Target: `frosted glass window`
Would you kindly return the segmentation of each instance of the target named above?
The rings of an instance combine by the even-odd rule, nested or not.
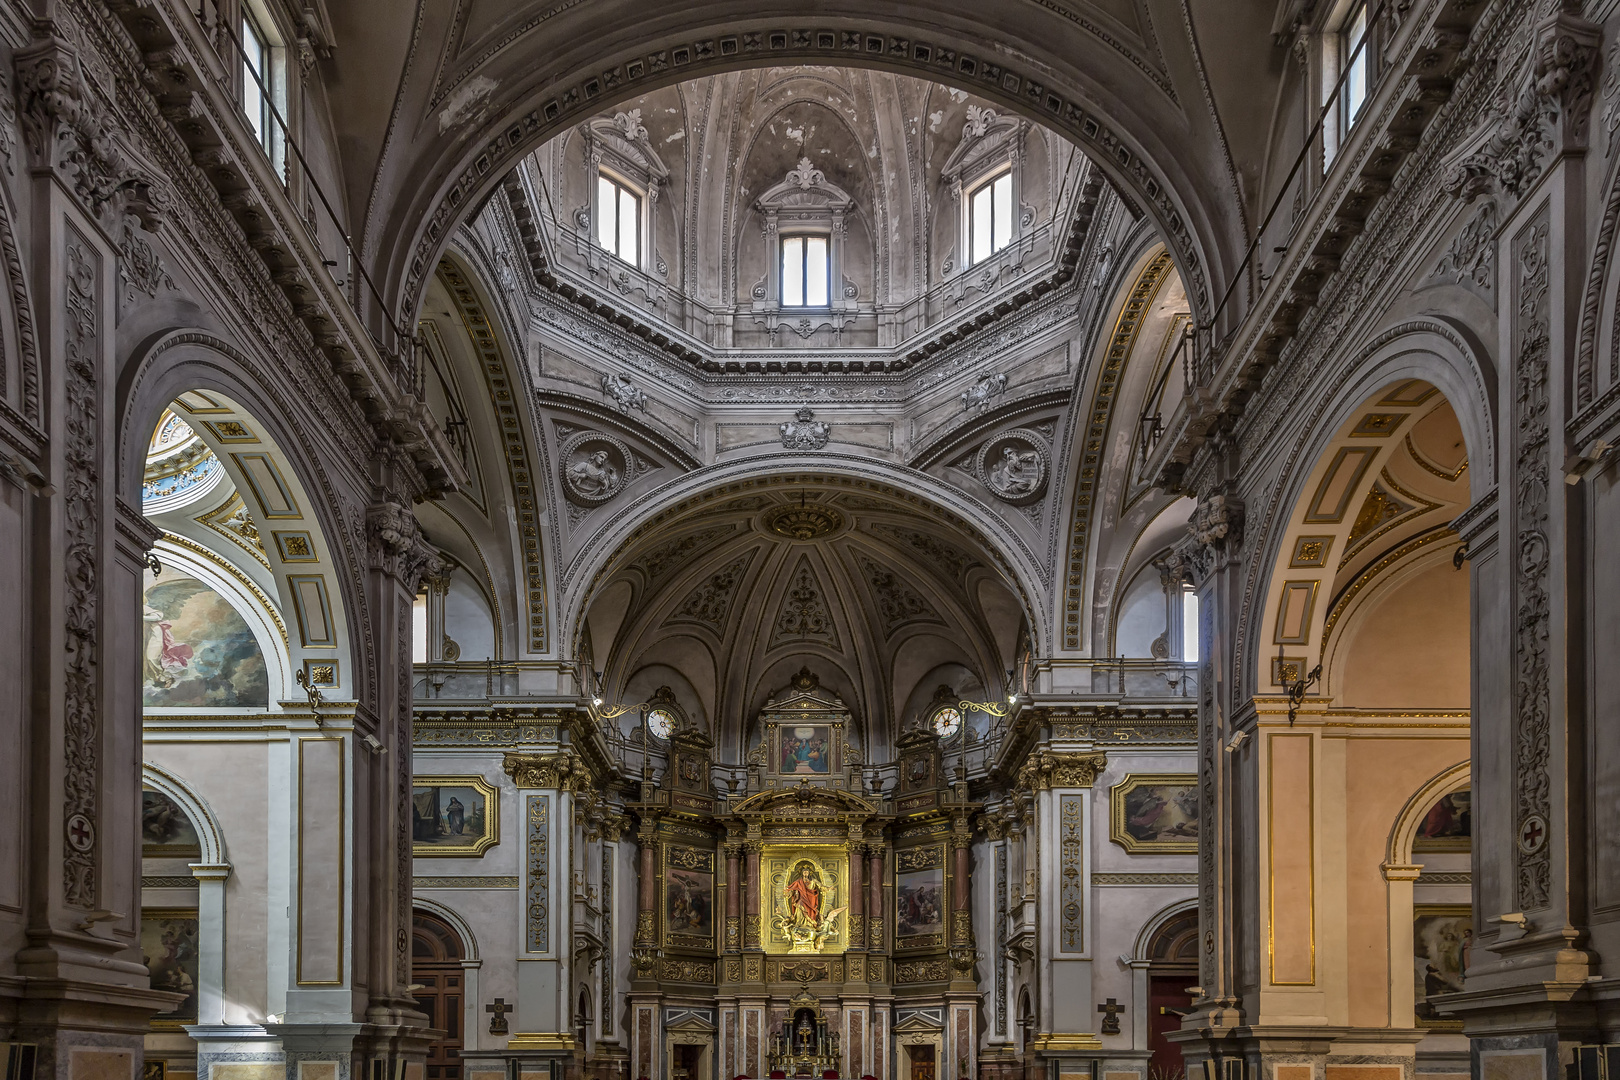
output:
[[[1347,20],[1341,33],[1341,48],[1346,68],[1343,86],[1344,127],[1347,131],[1356,121],[1367,97],[1369,80],[1369,47],[1365,45],[1368,15],[1365,3],[1360,3]]]
[[[426,663],[428,659],[428,618],[427,595],[419,594],[414,597],[412,613],[412,663]]]
[[[827,307],[830,302],[830,273],[828,239],[822,236],[789,236],[782,239],[781,302],[784,307]]]
[[[599,175],[596,214],[596,238],[599,245],[615,256],[634,265],[639,265],[640,198],[632,189],[605,175]]]
[[[1183,637],[1182,660],[1195,663],[1199,658],[1199,640],[1198,597],[1196,592],[1186,588],[1183,592]]]
[[[242,107],[257,140],[267,153],[274,156],[274,141],[270,106],[271,78],[272,74],[270,45],[251,15],[245,13],[242,20],[243,82]]]
[[[975,189],[969,197],[969,245],[970,263],[981,262],[1006,246],[1012,238],[1013,205],[1011,172],[1005,172]]]

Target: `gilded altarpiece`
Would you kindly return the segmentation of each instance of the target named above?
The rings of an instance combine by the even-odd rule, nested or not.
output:
[[[849,947],[848,857],[843,849],[819,848],[766,848],[761,857],[761,912],[765,913],[764,948],[768,954],[799,954],[822,955],[842,954]]]

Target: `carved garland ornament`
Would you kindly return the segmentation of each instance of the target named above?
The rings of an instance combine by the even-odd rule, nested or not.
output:
[[[98,818],[100,718],[97,669],[100,532],[98,382],[100,363],[99,258],[81,234],[69,224],[65,252],[66,279],[64,347],[69,376],[66,380],[64,472],[66,684],[64,716],[64,819],[63,886],[66,903],[88,908],[97,907]]]
[[[1517,862],[1517,904],[1526,910],[1547,906],[1550,893],[1550,783],[1548,773],[1550,725],[1548,640],[1550,627],[1550,603],[1547,584],[1550,553],[1547,531],[1549,522],[1548,457],[1549,298],[1548,227],[1545,212],[1520,235],[1515,246],[1518,273],[1517,346],[1514,360],[1516,583],[1515,668],[1513,687],[1515,754]]]

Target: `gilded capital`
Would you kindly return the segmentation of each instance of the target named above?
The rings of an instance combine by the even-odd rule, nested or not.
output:
[[[1104,752],[1084,753],[1064,753],[1049,751],[1039,751],[1030,757],[1018,774],[1018,783],[1021,788],[1036,791],[1063,788],[1090,788],[1107,763]]]
[[[537,755],[514,753],[506,753],[503,757],[503,767],[518,788],[540,788],[573,791],[584,786],[589,781],[589,771],[569,753]]]

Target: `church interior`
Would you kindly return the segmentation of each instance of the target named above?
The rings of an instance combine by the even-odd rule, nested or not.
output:
[[[1620,0],[756,0],[752,1],[0,0],[0,737],[0,1080],[1620,1080],[1620,263]]]

